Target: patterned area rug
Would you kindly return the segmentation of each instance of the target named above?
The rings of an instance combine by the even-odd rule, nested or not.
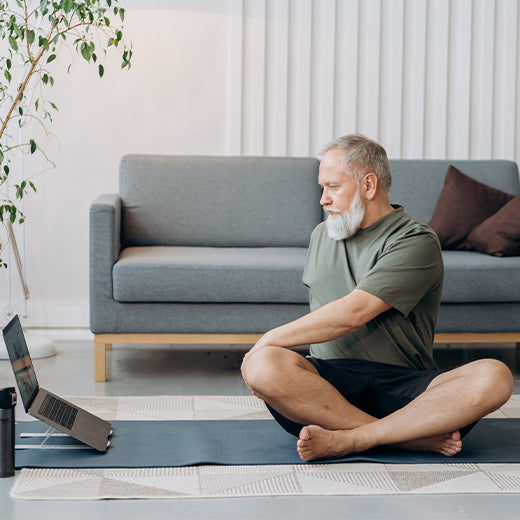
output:
[[[305,495],[309,496],[407,494],[506,493],[520,493],[520,464],[398,464],[351,463],[324,465],[320,464],[265,466],[201,466],[182,468],[110,469],[23,469],[18,475],[11,493],[14,498],[41,500],[163,499]],[[70,400],[107,420],[184,420],[267,419],[271,416],[261,401],[252,396],[167,396],[163,397],[118,397],[70,398]],[[506,405],[489,416],[497,418],[520,418],[520,395],[514,395]]]

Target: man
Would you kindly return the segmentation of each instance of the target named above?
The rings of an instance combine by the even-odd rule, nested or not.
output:
[[[503,363],[492,359],[479,360],[446,372],[439,371],[432,357],[434,329],[442,291],[443,268],[439,242],[432,229],[405,214],[401,206],[392,206],[389,201],[391,180],[389,163],[384,148],[363,136],[351,135],[336,139],[325,148],[319,171],[319,182],[323,189],[321,204],[328,214],[326,222],[318,225],[312,234],[303,279],[309,290],[311,312],[299,319],[270,331],[246,354],[242,366],[244,380],[253,393],[265,401],[274,416],[284,428],[299,437],[296,449],[303,460],[337,457],[383,445],[394,445],[404,449],[437,451],[449,457],[461,451],[463,437],[476,421],[501,406],[511,396],[513,385],[512,374]],[[311,356],[305,358],[289,348],[309,344]]]

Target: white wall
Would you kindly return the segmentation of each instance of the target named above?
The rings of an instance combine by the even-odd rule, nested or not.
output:
[[[316,155],[328,139],[345,133],[362,132],[382,142],[392,158],[504,158],[517,160],[520,153],[519,117],[520,69],[517,65],[520,41],[520,8],[514,0],[126,0],[125,33],[135,49],[131,71],[121,71],[115,56],[109,57],[102,81],[95,70],[77,58],[69,76],[58,67],[68,61],[62,58],[55,69],[56,84],[49,97],[59,106],[47,147],[57,167],[37,178],[38,193],[27,200],[27,275],[31,294],[27,324],[37,326],[88,326],[88,216],[90,203],[98,194],[117,191],[117,163],[124,153],[287,155]],[[6,274],[0,274],[0,306],[5,302]],[[42,167],[26,161],[28,174]]]

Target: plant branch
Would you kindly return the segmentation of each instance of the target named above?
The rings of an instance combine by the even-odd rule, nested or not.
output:
[[[45,48],[42,47],[34,61],[32,63],[27,75],[22,83],[14,100],[0,129],[0,139],[1,139],[14,110],[20,101],[31,77],[35,70],[38,63],[42,57],[45,52]]]
[[[90,63],[97,61],[96,49],[102,49],[106,52],[111,45],[117,48],[122,39],[122,27],[111,26],[110,17],[111,11],[124,21],[124,9],[114,6],[120,0],[106,0],[106,7],[97,0],[49,0],[45,2],[34,0],[22,0],[10,1],[0,0],[0,41],[7,44],[5,51],[3,45],[0,58],[1,72],[8,82],[0,81],[0,105],[2,112],[0,119],[0,163],[2,167],[0,175],[0,223],[23,221],[24,217],[17,205],[17,199],[25,196],[27,185],[36,191],[34,184],[30,180],[16,184],[10,173],[9,167],[18,149],[23,155],[34,154],[37,150],[45,158],[50,169],[55,166],[42,148],[31,138],[28,143],[17,143],[11,134],[17,122],[21,127],[26,120],[36,119],[48,136],[45,121],[48,117],[52,124],[52,118],[49,106],[56,110],[56,105],[46,98],[43,88],[48,85],[53,86],[54,78],[48,71],[47,65],[56,59],[64,46],[63,42],[76,38],[74,44],[76,52]],[[129,67],[133,51],[124,44],[122,50],[122,67]],[[34,104],[27,88],[35,82],[39,94]],[[0,269],[7,266],[6,261],[1,258],[3,237],[0,236]],[[18,69],[21,77],[18,82],[12,82],[12,72]],[[109,39],[101,44],[93,39],[98,36],[105,36]],[[16,188],[16,198],[9,195],[11,187]],[[99,64],[99,76],[103,77],[104,67]],[[99,34],[90,32],[90,28],[98,30]]]
[[[27,50],[27,56],[30,62],[32,56],[31,53],[29,39],[28,15],[27,8],[27,4],[26,0],[24,0],[25,24],[24,22],[25,28],[25,35]]]

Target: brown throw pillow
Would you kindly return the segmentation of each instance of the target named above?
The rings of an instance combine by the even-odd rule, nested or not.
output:
[[[468,237],[467,241],[472,248],[483,253],[499,256],[513,256],[520,255],[520,194],[509,202],[493,215],[472,230]]]
[[[514,197],[514,196],[484,184],[462,173],[451,164],[447,171],[444,186],[429,224],[437,234],[443,249],[471,249],[466,239],[472,229],[491,216]]]

